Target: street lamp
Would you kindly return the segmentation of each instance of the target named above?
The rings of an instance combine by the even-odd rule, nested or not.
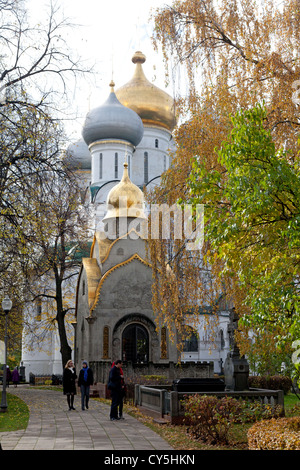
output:
[[[3,387],[1,403],[1,412],[6,412],[7,410],[6,392],[6,388],[7,360],[7,318],[10,311],[12,307],[12,302],[7,295],[3,300],[2,303],[2,308],[4,312],[5,316],[5,327],[4,346],[5,350],[4,351],[4,355],[3,376]]]

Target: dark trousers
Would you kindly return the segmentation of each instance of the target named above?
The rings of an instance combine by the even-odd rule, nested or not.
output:
[[[122,399],[121,390],[111,390],[111,398],[112,400],[110,412],[110,418],[118,418],[118,408]]]
[[[123,413],[123,402],[124,396],[123,398],[123,394],[121,391],[119,406],[119,417],[122,417]]]
[[[88,385],[83,384],[80,386],[81,392],[81,405],[83,410],[85,406],[88,407],[89,398],[90,390],[90,386]]]

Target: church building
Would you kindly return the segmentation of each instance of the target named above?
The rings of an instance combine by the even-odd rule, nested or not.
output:
[[[172,131],[176,123],[173,99],[165,92],[156,87],[146,79],[142,66],[146,57],[140,52],[136,52],[131,60],[136,66],[133,77],[130,81],[115,92],[113,81],[109,97],[103,105],[90,111],[87,116],[82,131],[83,138],[92,156],[91,181],[92,201],[95,207],[95,233],[90,257],[83,259],[77,287],[76,308],[75,362],[79,364],[84,359],[89,361],[99,382],[105,382],[112,362],[122,358],[126,367],[130,367],[130,373],[165,375],[169,377],[177,377],[182,374],[179,369],[175,372],[172,368],[180,359],[177,344],[169,340],[169,333],[165,327],[156,324],[151,303],[152,293],[152,270],[147,257],[147,230],[142,229],[147,218],[144,197],[141,188],[150,184],[158,184],[161,174],[168,168],[170,148],[172,144]],[[188,364],[192,364],[192,375],[209,375],[214,371],[213,361],[202,360],[193,353],[200,349],[193,344],[192,361],[183,355],[183,360],[187,359],[183,374],[187,373]],[[121,182],[117,181],[122,174]]]
[[[168,94],[153,85],[146,79],[142,67],[145,57],[140,51],[131,58],[136,67],[132,80],[115,92],[113,81],[108,98],[104,104],[88,113],[82,131],[83,138],[90,151],[92,160],[91,177],[91,190],[92,202],[95,208],[95,233],[90,258],[83,259],[77,287],[76,310],[75,361],[80,363],[85,357],[93,367],[98,381],[105,381],[112,362],[119,358],[128,363],[147,369],[149,364],[167,364],[179,362],[176,344],[168,342],[166,330],[157,328],[151,305],[152,287],[152,269],[147,259],[143,224],[147,220],[144,197],[141,188],[153,182],[157,183],[169,164],[169,151],[172,131],[176,123],[173,100]]]
[[[127,374],[156,374],[171,377],[180,376],[179,370],[175,375],[174,369],[180,357],[176,343],[169,341],[170,332],[163,326],[156,323],[151,303],[152,291],[152,271],[147,254],[147,235],[144,229],[147,213],[143,190],[159,183],[162,174],[169,168],[171,151],[175,150],[171,133],[176,125],[174,101],[171,96],[150,82],[144,74],[143,67],[146,57],[140,52],[136,52],[132,58],[135,69],[131,80],[116,90],[113,80],[110,84],[110,91],[104,104],[88,112],[82,130],[82,139],[69,146],[68,153],[82,183],[82,201],[88,201],[94,211],[91,224],[92,244],[90,255],[83,258],[76,288],[74,334],[73,350],[76,367],[80,368],[82,360],[87,360],[93,369],[97,382],[106,382],[111,363],[122,358]],[[204,339],[204,328],[194,332],[186,343],[181,358],[184,365],[182,375],[200,376],[220,372],[228,351],[228,340],[227,327],[228,311],[220,312],[220,326],[214,346]],[[26,367],[32,358],[24,351],[22,358]],[[50,374],[54,373],[48,357],[47,365],[39,368],[44,372],[48,367]],[[56,359],[56,370],[62,366]],[[187,372],[191,366],[193,371]]]

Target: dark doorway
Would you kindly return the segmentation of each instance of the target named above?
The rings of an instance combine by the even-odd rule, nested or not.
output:
[[[147,330],[142,326],[138,324],[132,324],[127,326],[123,332],[122,339],[122,357],[123,361],[131,361],[134,363],[147,363],[149,356],[149,336]]]

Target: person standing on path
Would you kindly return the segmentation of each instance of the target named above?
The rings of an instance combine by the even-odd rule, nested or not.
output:
[[[82,366],[82,368],[79,373],[78,384],[80,388],[81,392],[81,402],[82,410],[88,409],[89,398],[90,394],[90,387],[93,383],[93,374],[92,370],[88,367],[88,363],[85,361],[83,361]]]
[[[63,373],[63,391],[64,395],[67,395],[67,401],[69,406],[69,410],[75,410],[74,405],[74,397],[76,394],[76,388],[75,381],[77,377],[76,372],[73,361],[69,360],[66,364]]]
[[[122,366],[122,360],[117,360],[114,365],[111,369],[109,375],[108,388],[111,392],[111,398],[112,400],[110,412],[110,420],[116,420],[120,419],[118,416],[118,408],[122,399],[122,381],[121,377],[120,370]]]
[[[123,414],[123,401],[126,395],[126,392],[127,388],[125,382],[124,375],[122,367],[120,367],[119,370],[121,378],[121,394],[118,408],[119,412],[119,419],[124,419]],[[115,362],[113,362],[112,367],[115,366]]]
[[[13,371],[12,374],[12,381],[14,385],[14,387],[17,387],[17,385],[19,382],[19,373],[17,367],[18,366],[16,366]]]

